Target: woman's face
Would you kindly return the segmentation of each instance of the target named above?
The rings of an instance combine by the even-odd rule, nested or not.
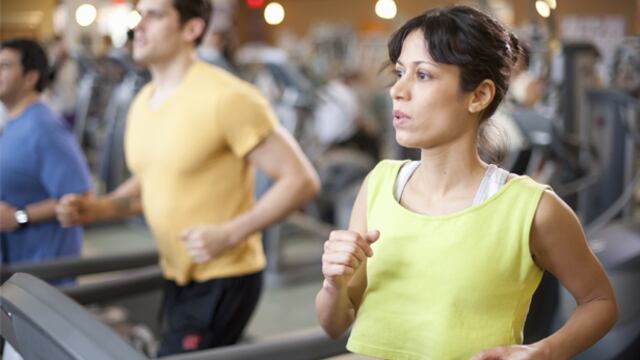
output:
[[[408,35],[404,41],[401,53],[395,65],[396,81],[389,91],[393,102],[393,125],[396,131],[396,139],[401,146],[426,149],[442,146],[454,142],[464,134],[471,132],[475,135],[478,121],[468,110],[472,92],[464,93],[460,89],[460,71],[457,66],[439,63],[435,63],[428,52],[422,31],[416,30]]]

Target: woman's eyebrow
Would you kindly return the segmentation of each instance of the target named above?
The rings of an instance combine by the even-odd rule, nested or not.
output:
[[[423,64],[427,64],[433,66],[438,67],[440,66],[436,63],[431,61],[423,60],[419,60],[415,61],[410,62],[415,65]],[[396,63],[402,66],[406,66],[399,60],[397,60]]]

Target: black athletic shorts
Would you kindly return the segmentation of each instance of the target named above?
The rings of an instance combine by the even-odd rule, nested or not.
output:
[[[262,288],[262,272],[252,274],[243,276],[215,279],[204,282],[193,282],[185,286],[181,286],[170,280],[165,280],[163,307],[163,336],[157,357],[235,344],[240,338],[243,331],[256,307]]]

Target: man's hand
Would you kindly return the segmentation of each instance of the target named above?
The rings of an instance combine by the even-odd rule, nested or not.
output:
[[[94,197],[90,195],[70,194],[62,197],[58,203],[56,210],[57,219],[63,227],[68,227],[86,224],[94,222],[97,217],[98,200]]]
[[[531,345],[522,345],[504,346],[482,351],[472,357],[471,360],[548,360],[550,357],[548,349],[542,346],[538,346],[536,343]]]
[[[17,209],[9,204],[5,202],[0,201],[0,232],[10,232],[16,230],[19,226],[15,218],[15,213]]]
[[[343,230],[331,231],[329,239],[324,243],[324,253],[322,257],[322,271],[325,278],[324,285],[336,288],[340,288],[347,285],[352,277],[363,262],[369,257],[373,256],[373,252],[370,245],[379,238],[380,234],[377,230],[370,231],[363,237],[358,233],[354,231]]]
[[[234,236],[230,227],[223,225],[200,225],[186,229],[181,233],[181,237],[184,242],[188,252],[192,259],[196,263],[203,263],[214,259],[218,257],[227,250],[238,243]]]

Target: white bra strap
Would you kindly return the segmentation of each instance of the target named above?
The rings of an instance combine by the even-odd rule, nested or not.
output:
[[[420,161],[411,161],[402,165],[400,170],[396,179],[395,188],[395,199],[399,202],[401,198],[403,192],[409,179],[415,171],[420,164]]]
[[[482,180],[473,202],[471,206],[474,206],[482,203],[498,192],[506,182],[509,172],[503,169],[499,168],[495,165],[492,164],[487,167],[484,178]]]
[[[482,179],[473,201],[472,206],[478,205],[484,201],[487,197],[487,192],[489,188],[489,183],[492,176],[496,169],[496,165],[490,164],[486,169],[485,173]]]

